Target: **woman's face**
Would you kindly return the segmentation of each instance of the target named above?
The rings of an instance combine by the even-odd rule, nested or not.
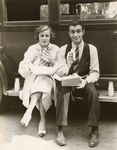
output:
[[[47,47],[50,41],[50,32],[48,28],[47,30],[43,31],[40,33],[39,34],[39,42],[41,47]]]

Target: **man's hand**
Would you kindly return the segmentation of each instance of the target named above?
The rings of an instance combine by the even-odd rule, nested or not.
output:
[[[45,61],[50,64],[52,64],[53,67],[55,63],[51,53],[50,52],[47,48],[44,48],[41,56],[41,59]]]
[[[69,52],[67,58],[67,64],[69,68],[70,68],[73,62],[74,62],[73,57],[73,53],[71,52]]]
[[[80,89],[84,88],[87,83],[87,80],[86,79],[82,79],[81,81],[81,85],[80,83],[78,87],[76,87],[76,89]]]

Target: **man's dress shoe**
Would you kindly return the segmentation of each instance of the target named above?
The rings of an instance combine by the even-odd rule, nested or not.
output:
[[[57,132],[57,134],[56,141],[58,145],[63,146],[67,143],[66,142],[65,138],[63,134],[63,131],[61,130]]]
[[[91,132],[89,143],[90,148],[91,147],[94,147],[98,145],[99,141],[99,137],[97,129],[96,131]]]

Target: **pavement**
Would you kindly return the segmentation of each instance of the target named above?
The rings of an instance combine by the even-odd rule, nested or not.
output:
[[[5,97],[6,102],[4,106],[5,107],[4,112],[0,114],[0,150],[93,150],[117,150],[117,104],[115,103],[101,103],[100,125],[99,126],[99,137],[100,141],[98,146],[94,148],[90,148],[88,145],[88,141],[90,132],[91,129],[86,125],[87,117],[84,113],[84,109],[81,100],[80,102],[70,103],[68,119],[69,123],[68,127],[66,127],[63,129],[67,144],[66,145],[61,147],[55,143],[56,133],[55,127],[56,129],[55,118],[55,108],[53,104],[52,106],[47,113],[47,133],[44,138],[39,137],[38,132],[38,126],[40,118],[40,116],[39,112],[36,108],[34,109],[32,118],[27,128],[21,126],[20,123],[19,123],[25,111],[25,109],[23,105],[22,107],[21,101],[17,98],[10,97]]]

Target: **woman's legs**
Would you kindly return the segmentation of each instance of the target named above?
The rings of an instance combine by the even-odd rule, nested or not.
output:
[[[41,119],[40,122],[40,126],[41,130],[44,130],[45,125],[46,121],[46,112],[43,105],[42,100],[41,98],[40,103],[40,108],[39,106],[40,110],[40,115]]]
[[[20,123],[25,126],[28,126],[28,124],[31,118],[32,114],[32,112],[37,103],[38,103],[38,107],[40,111],[40,119],[41,117],[39,125],[39,131],[38,132],[41,137],[45,135],[46,131],[45,124],[46,126],[46,111],[42,102],[42,93],[35,93],[31,95],[31,100],[29,106],[26,111],[25,114],[24,114],[22,119]]]
[[[46,133],[46,126],[45,128],[46,122],[46,112],[42,102],[42,99],[40,99],[39,103],[40,117],[41,118],[39,124],[39,131],[38,132],[41,137],[43,137]]]
[[[28,126],[28,124],[32,116],[32,112],[37,103],[37,101],[41,98],[42,94],[43,93],[35,93],[31,95],[31,100],[29,106],[26,111],[25,114],[24,114],[22,119],[20,123],[25,126]]]

